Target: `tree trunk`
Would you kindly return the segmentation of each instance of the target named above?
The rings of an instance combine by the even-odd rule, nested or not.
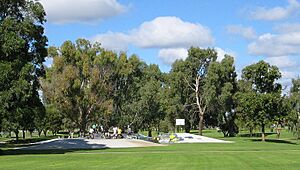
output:
[[[23,139],[25,139],[25,130],[23,129],[22,131],[23,135]]]
[[[14,132],[16,136],[16,140],[18,143],[19,139],[19,130],[18,130],[14,131]]]
[[[265,126],[266,125],[262,124],[262,140],[264,143],[265,139]]]
[[[47,135],[47,130],[43,130],[45,138]]]
[[[199,113],[199,135],[202,135],[203,125],[203,114]]]
[[[38,130],[38,136],[41,137],[41,135],[42,131],[40,130]]]
[[[32,133],[33,135],[33,131],[30,131],[29,130],[31,139],[33,137]]]
[[[251,126],[249,129],[250,137],[254,136],[253,135],[253,128]]]
[[[79,106],[79,111],[81,115],[81,119],[79,123],[80,123],[80,129],[81,137],[84,137],[85,135],[85,131],[87,127],[87,117],[88,113],[80,107]]]
[[[204,123],[203,125],[204,117],[204,113],[206,109],[206,106],[202,107],[201,104],[203,104],[203,102],[199,95],[200,91],[199,93],[200,80],[200,76],[197,76],[196,79],[195,90],[194,88],[195,92],[196,104],[197,104],[199,115],[199,135],[202,135],[202,131],[204,126],[203,127]]]
[[[83,122],[80,128],[81,136],[82,137],[86,136],[85,135],[85,126]]]
[[[191,128],[191,124],[190,121],[186,121],[186,123],[184,127],[184,129],[186,133],[190,133]]]
[[[148,137],[152,137],[152,130],[150,128],[148,131]]]

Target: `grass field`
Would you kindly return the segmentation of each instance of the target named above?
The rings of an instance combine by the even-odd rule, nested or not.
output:
[[[234,143],[220,144],[174,144],[167,146],[157,147],[122,149],[85,150],[71,151],[27,151],[17,152],[2,148],[0,159],[0,169],[300,169],[300,145],[296,143],[288,133],[283,133],[283,140],[278,140],[274,139],[274,135],[268,136],[269,140],[266,142],[259,141],[259,138],[248,138],[244,137],[226,138],[226,140],[234,141]],[[222,139],[222,135],[213,131],[206,131],[205,135],[217,137]]]

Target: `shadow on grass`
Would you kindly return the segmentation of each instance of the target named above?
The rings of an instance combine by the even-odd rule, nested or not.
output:
[[[252,135],[248,134],[250,133],[246,133],[244,134],[240,134],[237,136],[242,137],[262,137],[262,133],[252,133]],[[265,133],[266,136],[277,134],[274,132],[267,132],[269,133]]]
[[[291,141],[276,139],[265,139],[265,142],[276,143],[291,144],[296,145],[298,144]],[[263,140],[259,139],[250,139],[251,141],[256,142],[260,142]]]
[[[10,140],[8,140],[2,143],[0,143],[0,149],[3,148],[13,148],[20,147],[31,146],[32,144],[33,143],[40,142],[48,140],[57,138],[57,136],[50,136],[48,137],[31,138],[24,139],[20,139],[17,141],[13,138]]]
[[[57,136],[50,136],[48,137],[43,137],[35,138],[19,139],[18,141],[14,140],[10,140],[5,143],[14,144],[25,144],[39,142],[51,139],[57,138]]]
[[[99,148],[97,149],[61,149],[57,150],[59,149],[37,150],[29,150],[15,149],[1,150],[0,148],[0,156],[15,155],[23,155],[40,154],[62,154],[74,152],[79,151],[83,151],[100,150],[104,150],[109,148]]]
[[[0,144],[0,156],[3,155],[14,155],[35,154],[64,154],[68,152],[72,152],[82,150],[100,150],[107,149],[106,145],[102,144],[88,143],[89,142],[83,139],[57,139],[59,140],[55,140],[44,142],[45,143],[42,142],[37,144],[25,145],[27,144],[16,145],[7,143],[5,144]]]

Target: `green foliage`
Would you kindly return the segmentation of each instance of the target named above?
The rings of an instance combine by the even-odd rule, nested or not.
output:
[[[166,109],[165,109],[167,114],[166,118],[170,123],[173,130],[175,129],[175,119],[178,118],[176,119],[182,118],[186,120],[187,125],[186,132],[190,129],[189,125],[194,122],[193,121],[192,114],[190,111],[192,107],[189,105],[192,103],[190,94],[191,92],[190,88],[186,82],[186,80],[185,82],[186,74],[185,70],[187,66],[185,61],[181,60],[177,60],[173,63],[171,72],[167,75],[166,76],[167,80],[167,84],[166,84],[164,89],[165,97],[165,103]]]
[[[133,55],[128,58],[125,53],[121,53],[119,57],[116,60],[116,64],[114,74],[112,81],[113,90],[112,94],[113,111],[110,120],[110,126],[115,126],[117,125],[121,127],[133,126],[132,129],[137,130],[141,127],[140,112],[139,105],[140,95],[139,90],[144,84],[143,80],[145,75],[145,70],[147,65],[143,62],[135,55]]]
[[[242,81],[240,81],[242,90],[237,94],[239,116],[243,122],[249,122],[246,124],[252,128],[256,125],[260,125],[262,129],[262,140],[264,140],[265,127],[268,123],[272,123],[282,117],[284,113],[282,109],[283,105],[283,99],[280,95],[281,91],[281,85],[274,82],[281,77],[281,75],[278,68],[274,66],[271,66],[263,61],[259,62],[251,65],[244,68],[242,72]]]
[[[297,79],[293,79],[292,82],[292,86],[290,90],[290,95],[287,100],[287,106],[289,110],[289,113],[287,117],[288,123],[290,128],[294,133],[297,137],[298,140],[300,137],[300,80],[299,78]]]
[[[42,64],[47,55],[47,51],[45,47],[47,44],[47,38],[43,35],[44,31],[43,24],[45,20],[45,13],[40,3],[32,1],[19,0],[21,1],[1,1],[0,4],[0,72],[0,115],[9,123],[7,129],[8,129],[17,133],[19,129],[28,130],[34,128],[34,120],[35,118],[44,114],[44,110],[38,94],[39,84],[38,78],[44,74],[44,69]]]
[[[73,122],[80,128],[81,132],[85,131],[89,123],[95,120],[99,114],[104,112],[104,110],[110,110],[111,106],[108,100],[111,89],[111,85],[109,79],[111,78],[112,72],[111,68],[112,63],[104,63],[98,59],[101,58],[113,58],[116,56],[111,52],[105,51],[99,47],[99,44],[92,45],[89,41],[82,39],[78,39],[75,44],[67,40],[61,47],[57,49],[53,47],[49,48],[49,54],[55,59],[52,67],[48,69],[47,75],[43,82],[43,86],[45,102],[47,104],[52,104],[57,107],[58,111],[56,113],[61,112],[66,119],[70,119],[65,122]]]
[[[139,91],[140,95],[140,98],[138,102],[139,111],[141,115],[141,122],[140,122],[143,128],[150,129],[150,131],[152,127],[158,127],[159,125],[159,121],[164,118],[164,114],[163,109],[161,106],[161,94],[162,90],[161,73],[158,66],[156,65],[148,65],[150,66],[146,68],[145,73],[145,79],[143,80],[143,84]]]
[[[161,93],[163,81],[162,74],[157,65],[147,65],[143,62],[135,55],[129,57],[124,53],[117,54],[111,51],[104,50],[97,44],[92,44],[86,40],[82,39],[78,39],[75,44],[67,40],[60,48],[52,47],[49,48],[49,53],[54,59],[53,66],[47,70],[47,75],[43,82],[43,86],[45,103],[58,108],[56,114],[61,113],[63,120],[64,127],[68,129],[80,128],[83,133],[89,124],[95,123],[103,125],[106,130],[112,126],[118,126],[122,128],[130,126],[135,130],[142,128],[150,129],[158,126],[160,119],[164,118],[164,114],[161,105]]]
[[[235,123],[236,113],[235,111],[236,107],[236,101],[233,99],[237,91],[237,81],[236,79],[237,75],[235,71],[234,58],[226,55],[224,59],[220,62],[212,62],[208,68],[207,76],[205,80],[204,91],[206,97],[209,102],[209,106],[208,113],[206,119],[210,117],[213,118],[211,122],[207,121],[207,125],[217,126],[220,127],[225,136],[235,136],[238,132],[238,128]]]
[[[171,90],[169,90],[170,100],[170,109],[168,109],[168,117],[174,122],[175,118],[182,118],[186,119],[186,129],[187,133],[195,124],[195,120],[199,120],[199,132],[201,133],[203,126],[203,117],[209,102],[209,97],[204,93],[204,89],[205,79],[207,75],[209,65],[216,60],[217,54],[214,49],[203,49],[199,48],[191,47],[188,52],[188,56],[186,60],[178,60],[172,65],[172,69],[170,73],[169,78],[168,84]]]
[[[275,83],[280,77],[281,79],[281,74],[279,70],[276,66],[272,66],[264,61],[259,61],[258,63],[245,67],[242,72],[242,79],[247,80],[245,81],[251,82],[252,86],[252,89],[258,93],[266,93],[281,92],[281,85],[277,83]]]

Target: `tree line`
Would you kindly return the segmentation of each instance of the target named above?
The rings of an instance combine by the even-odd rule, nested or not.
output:
[[[300,79],[293,79],[291,88],[288,95],[282,95],[282,86],[277,82],[281,77],[280,69],[263,61],[247,66],[242,70],[241,78],[237,78],[233,56],[225,55],[221,61],[217,61],[217,52],[211,48],[191,47],[188,51],[188,57],[184,60],[176,60],[172,65],[170,72],[166,73],[162,72],[158,65],[145,63],[136,55],[129,56],[123,52],[118,53],[102,48],[100,43],[92,43],[84,39],[79,39],[74,42],[66,41],[59,47],[47,47],[47,38],[44,34],[45,13],[41,4],[37,2],[21,0],[22,1],[0,1],[0,127],[0,131],[14,132],[18,140],[19,130],[23,131],[23,138],[26,131],[32,132],[36,130],[39,135],[51,131],[55,134],[61,130],[78,131],[83,134],[91,124],[101,124],[106,130],[112,126],[118,126],[122,128],[129,126],[135,131],[148,130],[148,136],[152,136],[153,129],[162,132],[176,131],[175,119],[181,118],[186,120],[185,131],[188,132],[193,129],[199,129],[199,135],[205,127],[219,127],[225,136],[236,136],[241,128],[247,128],[252,133],[254,129],[260,128],[262,135],[262,140],[265,140],[265,129],[272,124],[289,126],[291,130],[299,131],[299,121]],[[53,58],[52,66],[47,68],[43,64],[45,57]]]

